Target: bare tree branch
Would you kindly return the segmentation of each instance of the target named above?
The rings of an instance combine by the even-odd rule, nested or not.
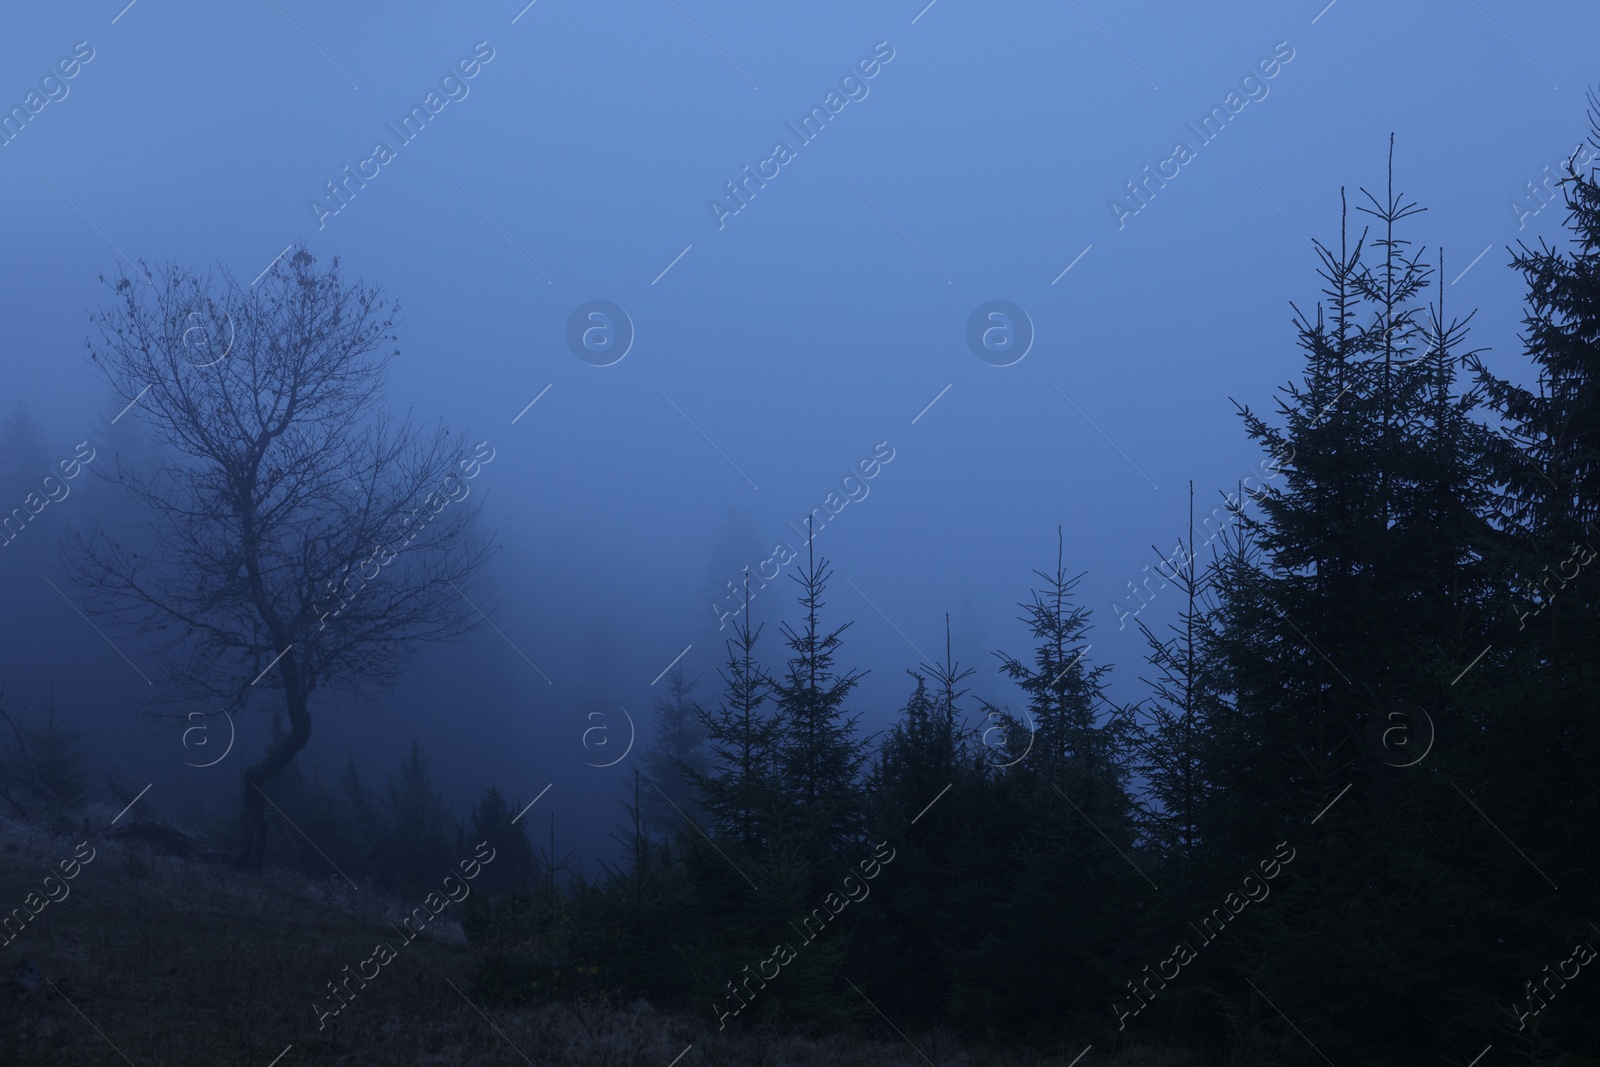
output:
[[[144,706],[148,714],[182,722],[182,705],[200,702],[243,710],[255,688],[279,691],[292,728],[245,777],[246,841],[261,835],[259,787],[289,763],[310,735],[309,697],[324,686],[362,691],[396,684],[419,643],[461,636],[478,621],[452,588],[478,572],[489,552],[476,524],[483,496],[471,501],[470,481],[494,454],[486,441],[474,447],[442,425],[428,430],[379,409],[388,361],[396,355],[393,310],[374,287],[344,281],[337,258],[324,270],[303,250],[252,287],[242,287],[225,272],[201,275],[172,266],[152,272],[154,286],[117,280],[113,306],[95,317],[100,339],[89,343],[91,358],[119,395],[138,400],[147,432],[169,455],[154,474],[110,473],[149,520],[127,543],[102,528],[74,535],[69,547],[68,574],[87,595],[87,609],[155,646],[161,692]],[[245,863],[259,865],[261,845],[246,844]]]

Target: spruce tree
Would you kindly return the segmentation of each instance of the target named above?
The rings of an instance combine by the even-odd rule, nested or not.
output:
[[[1567,247],[1519,244],[1510,261],[1526,285],[1522,340],[1528,366],[1515,382],[1499,377],[1478,361],[1477,374],[1496,419],[1491,468],[1500,490],[1496,510],[1508,582],[1496,609],[1495,651],[1485,658],[1496,671],[1476,666],[1461,684],[1482,703],[1474,734],[1476,759],[1460,787],[1527,856],[1496,849],[1492,839],[1476,841],[1474,883],[1481,888],[1481,906],[1506,932],[1503,953],[1515,959],[1499,988],[1495,1029],[1483,1027],[1484,1003],[1464,1000],[1457,1008],[1489,1040],[1497,1040],[1528,1062],[1554,1062],[1552,1044],[1568,1055],[1600,1055],[1600,1019],[1576,1000],[1556,1000],[1529,1025],[1503,1005],[1529,999],[1520,984],[1579,941],[1593,942],[1591,902],[1600,891],[1600,819],[1594,799],[1594,768],[1600,760],[1600,721],[1594,702],[1600,687],[1600,292],[1600,184],[1593,170],[1579,171],[1570,160],[1561,186],[1566,206]],[[1589,93],[1590,143],[1600,143],[1600,99]]]
[[[767,710],[774,684],[754,655],[762,628],[750,626],[746,575],[744,581],[746,591],[732,635],[725,641],[727,660],[719,672],[724,684],[724,694],[715,709],[701,709],[700,720],[709,747],[706,769],[688,771],[699,805],[708,815],[714,836],[733,843],[748,856],[759,853],[767,841],[777,797],[774,790],[776,722]]]
[[[381,809],[384,823],[382,859],[397,885],[413,887],[431,887],[446,874],[454,870],[461,851],[457,823],[443,797],[436,790],[418,742],[414,741],[396,774],[390,775],[385,784]]]
[[[1002,674],[1018,683],[1027,700],[1027,719],[1036,736],[1008,742],[1008,757],[985,803],[996,845],[990,851],[988,931],[958,962],[957,993],[966,1003],[964,1013],[990,1013],[996,1022],[1034,1037],[1058,1039],[1067,1031],[1110,1030],[1106,1007],[1125,947],[1128,901],[1148,895],[1153,884],[1136,857],[1131,799],[1126,788],[1126,728],[1121,712],[1106,700],[1102,685],[1107,668],[1088,664],[1090,613],[1074,600],[1080,576],[1070,575],[1065,566],[1064,537],[1059,529],[1056,567],[1035,572],[1041,583],[1020,607],[1035,644],[1031,660],[996,651]]]
[[[1459,939],[1424,901],[1451,878],[1452,781],[1460,767],[1434,737],[1461,738],[1472,730],[1468,698],[1452,681],[1487,642],[1485,608],[1491,587],[1480,436],[1471,425],[1479,394],[1456,385],[1467,323],[1424,301],[1437,272],[1403,234],[1419,207],[1393,192],[1392,180],[1383,198],[1363,193],[1378,233],[1351,241],[1342,216],[1338,252],[1316,243],[1326,304],[1294,318],[1306,364],[1301,381],[1282,390],[1278,426],[1242,407],[1248,436],[1275,456],[1286,456],[1282,484],[1252,491],[1234,507],[1240,526],[1215,570],[1217,687],[1225,695],[1203,740],[1204,775],[1217,791],[1202,805],[1201,831],[1219,863],[1209,889],[1218,900],[1281,842],[1298,856],[1272,886],[1273,903],[1229,937],[1228,974],[1211,973],[1218,1004],[1262,1004],[1263,993],[1332,1056],[1386,1063],[1411,1061],[1446,1029],[1435,1021],[1419,1033],[1416,1018],[1439,1019],[1451,970],[1438,944]],[[1294,1042],[1292,1030],[1241,1009],[1229,1009],[1243,1039]],[[1386,722],[1398,706],[1410,748],[1389,748]]]
[[[777,768],[800,852],[819,882],[833,875],[824,869],[848,860],[846,849],[858,843],[861,828],[860,773],[866,758],[863,742],[855,736],[857,717],[846,710],[846,701],[865,673],[852,670],[840,673],[834,665],[848,622],[826,632],[819,621],[831,572],[825,559],[819,561],[809,540],[806,568],[791,576],[797,587],[802,618],[798,628],[786,623],[781,627],[790,655],[783,677],[772,685],[779,727],[776,746]]]
[[[851,968],[875,1004],[896,1018],[935,1021],[950,999],[953,959],[971,945],[982,907],[972,893],[988,880],[984,870],[993,842],[986,840],[982,818],[986,777],[960,714],[967,681],[975,672],[956,663],[951,652],[950,625],[946,615],[947,651],[942,662],[907,671],[914,684],[898,719],[874,757],[866,788],[871,843],[892,849],[893,860],[877,869],[851,945]]]
[[[355,761],[353,752],[350,752],[334,791],[334,801],[345,812],[354,837],[350,862],[371,878],[378,874],[377,852],[381,844],[382,824],[373,790],[365,782]]]
[[[508,895],[530,887],[537,874],[537,863],[532,846],[527,834],[525,822],[517,821],[507,802],[496,786],[491,784],[471,809],[470,820],[472,839],[471,846],[485,841],[493,851],[493,859],[483,866],[475,885],[478,890],[491,895]]]
[[[1122,789],[1123,772],[1118,763],[1120,724],[1114,719],[1099,721],[1104,702],[1103,679],[1109,667],[1087,665],[1089,611],[1073,599],[1082,575],[1069,576],[1064,564],[1064,536],[1058,527],[1058,559],[1053,571],[1035,570],[1042,583],[1020,607],[1035,644],[1031,662],[997,651],[1002,673],[1013,680],[1024,693],[1033,737],[1032,750],[1019,766],[1060,790],[1092,820],[1098,815],[1119,820],[1127,815],[1127,801]]]
[[[50,790],[61,809],[71,810],[81,807],[87,796],[84,781],[82,742],[84,734],[58,722],[53,698],[47,708],[44,720],[41,725],[26,732],[32,763],[41,784]]]
[[[1190,482],[1188,546],[1181,541],[1171,557],[1156,553],[1173,568],[1169,577],[1184,602],[1178,618],[1163,638],[1142,619],[1136,620],[1149,649],[1147,659],[1157,676],[1147,681],[1152,697],[1139,707],[1146,722],[1132,743],[1138,755],[1132,769],[1145,781],[1145,793],[1155,804],[1146,808],[1140,820],[1142,835],[1157,857],[1168,881],[1183,888],[1176,898],[1187,907],[1203,845],[1200,813],[1210,789],[1201,755],[1210,725],[1222,704],[1208,638],[1214,635],[1214,601],[1211,595],[1209,570],[1202,570],[1194,556],[1193,486]]]
[[[655,735],[644,755],[645,775],[656,787],[643,792],[639,802],[652,825],[652,833],[674,827],[683,830],[683,820],[696,814],[692,775],[704,773],[709,766],[705,748],[707,737],[703,721],[703,712],[693,697],[697,682],[676,665],[665,675],[665,691],[653,696],[651,704],[654,717]],[[682,806],[681,815],[673,804]]]

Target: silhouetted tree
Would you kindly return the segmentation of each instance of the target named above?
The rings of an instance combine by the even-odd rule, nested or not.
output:
[[[782,630],[791,654],[783,678],[773,684],[778,726],[776,746],[777,766],[790,812],[789,824],[799,832],[800,851],[820,879],[826,862],[839,860],[847,844],[856,842],[861,828],[860,773],[866,758],[863,742],[854,735],[857,718],[846,711],[845,703],[865,672],[838,672],[833,664],[849,622],[824,633],[819,618],[830,573],[826,560],[817,560],[809,540],[806,568],[791,576],[798,587],[802,621],[797,628],[784,623]]]
[[[1600,816],[1595,799],[1595,768],[1600,762],[1600,720],[1594,701],[1600,690],[1600,308],[1600,183],[1594,170],[1579,171],[1570,159],[1561,186],[1566,204],[1567,247],[1519,244],[1510,261],[1526,285],[1522,339],[1527,365],[1516,381],[1501,378],[1477,360],[1476,370],[1496,419],[1490,467],[1497,486],[1496,515],[1509,580],[1494,613],[1501,623],[1492,650],[1460,683],[1483,702],[1471,736],[1475,759],[1463,772],[1460,788],[1486,810],[1499,828],[1560,891],[1540,880],[1529,887],[1527,863],[1489,848],[1467,881],[1479,893],[1472,901],[1504,934],[1490,961],[1511,978],[1494,983],[1504,995],[1486,1012],[1486,997],[1457,1004],[1458,1017],[1526,1063],[1551,1063],[1600,1049],[1600,1017],[1580,1001],[1556,1002],[1529,1023],[1518,1012],[1538,1006],[1519,985],[1545,968],[1570,943],[1594,941],[1592,902],[1600,891]],[[1590,144],[1600,143],[1600,98],[1589,95]]]
[[[414,741],[396,774],[391,774],[385,783],[380,810],[383,823],[381,858],[399,884],[414,886],[431,885],[448,873],[454,873],[461,848],[457,822],[443,797],[434,786],[418,743]]]
[[[726,644],[727,660],[720,672],[725,692],[714,710],[701,709],[701,722],[709,747],[706,770],[689,772],[702,809],[707,813],[717,834],[738,844],[749,855],[761,850],[771,829],[772,813],[777,800],[774,786],[776,723],[767,710],[774,684],[754,655],[761,628],[751,629],[747,598]]]
[[[1085,1026],[1105,1027],[1110,1018],[1103,1007],[1086,1003],[1088,990],[1110,991],[1129,898],[1144,895],[1148,884],[1133,858],[1134,824],[1126,784],[1125,722],[1103,694],[1105,667],[1088,664],[1090,613],[1073,599],[1078,578],[1065,570],[1064,539],[1059,531],[1056,567],[1035,571],[1042,583],[1020,607],[1035,643],[1031,664],[999,651],[1001,673],[1017,682],[1027,699],[1027,721],[1010,720],[1006,748],[1003,771],[986,801],[991,814],[988,886],[988,929],[955,961],[956,983],[965,1019],[992,1016],[997,1023],[1041,1039]],[[1071,969],[1060,966],[1067,957],[1075,962]]]
[[[42,784],[51,790],[59,804],[66,809],[80,808],[88,796],[85,787],[84,755],[81,748],[84,733],[68,728],[57,720],[55,702],[51,700],[40,725],[27,732],[28,743],[32,751],[32,761]]]
[[[1024,621],[1036,642],[1031,665],[1003,652],[996,652],[1003,674],[1015,681],[1027,697],[1030,727],[1033,732],[1032,749],[1019,767],[1055,785],[1092,820],[1099,814],[1116,820],[1127,817],[1127,799],[1123,792],[1117,719],[1100,722],[1104,702],[1102,678],[1110,668],[1085,663],[1089,645],[1083,638],[1089,626],[1089,609],[1074,603],[1074,590],[1083,575],[1069,576],[1064,563],[1064,539],[1058,527],[1058,561],[1054,571],[1035,571],[1043,584],[1022,607]]]
[[[963,685],[975,672],[953,660],[948,614],[946,658],[910,672],[914,688],[874,759],[865,792],[869,809],[870,841],[892,848],[892,861],[877,870],[851,940],[851,967],[876,1004],[898,1019],[937,1020],[950,999],[953,960],[972,948],[976,930],[985,924],[977,894],[989,885],[984,868],[992,862],[988,800],[990,780],[980,756],[989,750],[974,744],[962,721],[960,705],[967,692]]]
[[[639,802],[655,833],[673,826],[681,830],[684,816],[694,817],[697,808],[692,776],[705,773],[709,765],[705,748],[707,739],[702,710],[693,698],[696,682],[675,666],[665,676],[665,691],[652,697],[651,705],[654,715],[655,735],[644,756],[646,776],[657,788],[647,788]],[[673,804],[683,807],[682,815]]]
[[[468,457],[466,443],[442,428],[430,433],[391,420],[378,406],[393,335],[384,300],[370,285],[344,282],[337,258],[323,271],[303,249],[248,288],[231,279],[167,268],[146,283],[123,278],[114,283],[115,304],[96,318],[101,332],[90,357],[122,398],[138,403],[145,432],[169,454],[159,478],[120,471],[120,484],[145,513],[144,544],[125,543],[101,529],[74,539],[73,574],[95,610],[130,632],[158,637],[163,696],[243,706],[253,687],[276,690],[290,727],[243,776],[241,863],[259,867],[265,846],[262,786],[291,762],[310,737],[313,693],[326,686],[358,689],[395,684],[420,642],[460,635],[479,618],[458,590],[485,559],[466,480],[493,452]]]
[[[537,874],[537,861],[523,821],[513,821],[516,817],[497,787],[491,784],[470,812],[473,842],[487,842],[494,851],[494,859],[484,867],[475,884],[477,889],[488,894],[510,894],[526,888],[532,884]]]
[[[67,824],[66,814],[82,806],[86,798],[81,742],[83,735],[58,723],[53,695],[47,703],[44,720],[37,726],[27,722],[27,699],[15,705],[4,697],[4,686],[0,684],[0,797],[22,818],[40,817],[55,829]]]
[[[1147,847],[1155,853],[1175,884],[1191,888],[1202,844],[1200,811],[1210,790],[1201,753],[1213,719],[1224,707],[1211,646],[1215,631],[1214,599],[1210,595],[1210,575],[1195,560],[1193,490],[1191,481],[1187,546],[1180,540],[1172,555],[1162,557],[1171,570],[1162,570],[1184,600],[1177,622],[1168,627],[1169,636],[1162,638],[1141,619],[1136,621],[1149,649],[1147,659],[1157,676],[1145,681],[1153,693],[1137,710],[1144,715],[1143,727],[1131,740],[1137,756],[1132,769],[1145,781],[1145,793],[1154,804],[1147,805],[1140,820]],[[1177,897],[1187,906],[1188,894]]]
[[[1327,305],[1295,319],[1305,363],[1302,383],[1282,390],[1279,427],[1242,408],[1248,436],[1282,462],[1283,483],[1249,491],[1234,506],[1240,532],[1214,572],[1218,601],[1215,674],[1228,706],[1212,714],[1202,749],[1206,778],[1216,789],[1202,802],[1200,830],[1216,861],[1211,891],[1218,900],[1281,842],[1298,856],[1272,889],[1273,904],[1236,933],[1244,950],[1212,987],[1227,1013],[1248,1039],[1292,1043],[1297,1035],[1263,1015],[1252,983],[1334,1057],[1377,1063],[1411,1063],[1450,1031],[1442,1021],[1419,1033],[1415,1021],[1444,1017],[1444,987],[1474,968],[1459,917],[1435,907],[1462,844],[1461,799],[1445,784],[1461,775],[1461,747],[1429,751],[1433,737],[1471,737],[1471,693],[1453,682],[1488,642],[1493,573],[1483,562],[1492,538],[1484,516],[1489,486],[1472,417],[1479,396],[1454,384],[1466,325],[1422,301],[1437,272],[1400,232],[1419,208],[1392,190],[1383,199],[1364,192],[1378,235],[1349,242],[1342,215],[1339,251],[1316,244]],[[1390,748],[1390,716],[1398,708],[1413,745]]]

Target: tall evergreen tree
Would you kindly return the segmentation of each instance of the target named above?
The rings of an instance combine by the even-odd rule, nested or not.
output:
[[[516,820],[505,798],[492,783],[471,809],[470,820],[473,843],[486,842],[492,848],[494,858],[484,866],[476,883],[477,888],[485,893],[507,895],[526,888],[533,883],[538,872],[533,848],[526,831],[526,823]]]
[[[396,774],[391,774],[385,784],[381,809],[384,821],[382,856],[397,883],[407,886],[431,885],[455,869],[460,849],[458,825],[442,795],[436,790],[418,742],[414,741]]]
[[[846,710],[846,701],[865,673],[852,670],[840,673],[834,665],[848,622],[825,632],[820,620],[825,590],[831,574],[826,560],[818,560],[809,540],[806,568],[791,576],[797,585],[802,618],[798,628],[785,623],[782,630],[790,655],[783,678],[772,685],[778,722],[777,767],[790,808],[789,823],[799,831],[800,852],[818,879],[833,877],[823,868],[847,860],[845,848],[858,842],[861,828],[860,773],[866,758],[864,743],[855,736],[857,717]]]
[[[56,832],[68,829],[76,821],[68,816],[86,800],[81,742],[84,735],[57,722],[53,693],[46,706],[44,721],[38,725],[29,725],[25,711],[9,707],[0,684],[0,797],[14,813],[25,818],[42,817]]]
[[[985,872],[995,842],[987,838],[983,817],[987,776],[960,714],[967,680],[976,672],[960,666],[952,655],[948,614],[946,655],[942,661],[909,671],[914,688],[874,759],[866,787],[872,842],[891,847],[893,860],[876,873],[862,923],[852,939],[852,968],[877,1005],[896,1018],[935,1021],[949,1002],[956,958],[974,943],[983,907],[973,892],[988,881]]]
[[[675,827],[682,831],[684,817],[694,817],[696,808],[692,783],[694,774],[703,775],[709,766],[705,748],[707,740],[702,710],[693,697],[697,682],[675,665],[665,677],[665,691],[654,696],[651,702],[654,717],[655,735],[644,755],[646,774],[655,787],[642,793],[639,802],[655,832]],[[681,814],[673,805],[683,806]]]
[[[1218,791],[1203,808],[1202,832],[1215,855],[1240,865],[1231,876],[1219,865],[1212,891],[1219,896],[1280,842],[1301,856],[1273,889],[1274,903],[1239,931],[1242,954],[1214,987],[1222,1005],[1269,998],[1332,1055],[1383,1063],[1408,1062],[1442,1033],[1422,1034],[1407,1021],[1440,1015],[1441,954],[1424,949],[1449,926],[1420,903],[1449,872],[1453,767],[1442,751],[1418,768],[1434,737],[1466,734],[1469,708],[1451,682],[1484,646],[1490,575],[1482,563],[1490,535],[1482,516],[1486,487],[1471,419],[1479,395],[1455,386],[1466,325],[1422,301],[1436,274],[1400,231],[1420,209],[1394,192],[1381,198],[1365,194],[1379,234],[1350,243],[1342,218],[1339,251],[1316,244],[1327,304],[1295,319],[1305,363],[1303,382],[1285,387],[1279,405],[1281,428],[1242,408],[1247,434],[1274,455],[1289,456],[1284,484],[1250,492],[1258,517],[1237,506],[1241,532],[1216,569],[1218,684],[1229,695],[1204,738],[1205,775]],[[1298,1037],[1269,1018],[1230,1008],[1248,1040],[1293,1042]],[[1406,709],[1415,750],[1390,751],[1385,721],[1397,706]]]
[[[680,920],[674,952],[697,1010],[707,1001],[721,1028],[731,1015],[736,1024],[800,1014],[814,1016],[830,1007],[831,979],[838,966],[842,946],[826,939],[806,947],[801,958],[781,970],[782,979],[762,991],[755,1010],[746,1015],[735,982],[752,980],[739,966],[771,956],[775,944],[797,938],[790,924],[813,904],[816,875],[802,855],[789,817],[780,747],[782,725],[773,698],[776,685],[755,655],[762,628],[752,626],[748,595],[750,579],[747,571],[741,582],[739,609],[729,617],[721,700],[700,712],[708,748],[705,768],[687,773],[703,818],[695,818],[686,830],[679,825],[674,846],[686,883],[680,896],[675,873],[653,866],[640,869],[651,885],[623,893],[625,900],[686,899],[687,921]],[[640,962],[646,970],[659,969],[659,939]],[[636,846],[641,864],[646,850]]]
[[[67,810],[79,808],[87,798],[84,781],[82,742],[84,734],[58,721],[53,697],[48,704],[43,723],[27,732],[32,761],[40,780],[54,795],[58,803]]]
[[[1087,665],[1089,609],[1074,602],[1074,591],[1083,575],[1069,576],[1064,563],[1064,536],[1058,527],[1058,560],[1053,571],[1035,570],[1042,583],[1022,605],[1022,619],[1036,642],[1030,664],[1003,652],[996,652],[1003,674],[1015,681],[1026,697],[1033,738],[1032,750],[1020,767],[1054,785],[1092,821],[1098,814],[1111,819],[1125,818],[1128,812],[1119,757],[1119,721],[1099,721],[1104,706],[1103,679],[1109,667]]]
[[[986,914],[986,930],[954,962],[954,995],[962,1004],[961,1017],[991,1016],[995,1023],[1039,1039],[1059,1039],[1064,1033],[1112,1029],[1105,1007],[1125,946],[1128,901],[1149,893],[1148,875],[1135,863],[1132,803],[1126,788],[1126,725],[1102,692],[1106,667],[1088,664],[1090,613],[1074,600],[1079,577],[1066,571],[1063,537],[1059,529],[1056,567],[1035,572],[1041,583],[1020,607],[1035,644],[1030,662],[996,651],[1002,674],[1014,680],[1025,694],[1031,737],[1008,740],[997,778],[985,797],[986,833],[994,839],[988,858],[986,897],[994,902]]]
[[[722,698],[714,710],[701,709],[701,724],[708,740],[707,768],[689,773],[701,808],[707,812],[717,835],[736,844],[744,853],[754,855],[764,847],[772,828],[772,814],[777,801],[774,785],[777,723],[767,710],[774,684],[754,655],[762,628],[751,629],[747,589],[731,637],[726,640],[727,660],[719,672],[725,686]]]
[[[352,861],[369,877],[378,874],[377,852],[381,844],[382,830],[381,818],[372,788],[365,782],[355,761],[354,753],[350,752],[334,791],[335,802],[346,812],[354,834]]]
[[[1573,941],[1593,942],[1591,901],[1600,893],[1600,817],[1595,800],[1594,769],[1600,758],[1600,720],[1594,700],[1600,689],[1600,341],[1600,184],[1594,171],[1581,172],[1569,161],[1563,187],[1568,247],[1520,244],[1510,261],[1526,283],[1523,344],[1530,386],[1500,378],[1479,362],[1476,369],[1498,423],[1490,467],[1501,490],[1496,509],[1509,582],[1495,616],[1500,622],[1488,672],[1479,664],[1462,684],[1483,699],[1474,734],[1477,758],[1461,787],[1529,858],[1506,854],[1486,841],[1474,876],[1484,895],[1483,907],[1506,932],[1498,983],[1503,995],[1495,1030],[1481,1028],[1483,1004],[1461,1003],[1459,1012],[1527,1062],[1555,1062],[1555,1047],[1569,1054],[1600,1049],[1600,1018],[1577,1001],[1555,1001],[1530,1024],[1506,1003],[1537,1004],[1521,986]],[[1600,99],[1589,93],[1590,143],[1600,143]]]
[[[1193,486],[1190,482],[1188,546],[1181,541],[1171,557],[1157,553],[1173,570],[1168,576],[1185,602],[1177,621],[1168,627],[1168,636],[1160,636],[1141,619],[1136,621],[1149,649],[1147,659],[1157,676],[1147,681],[1152,698],[1142,707],[1146,725],[1133,742],[1137,756],[1133,769],[1145,781],[1145,793],[1154,803],[1142,815],[1142,835],[1160,860],[1166,879],[1184,888],[1177,898],[1187,907],[1203,843],[1200,813],[1210,789],[1201,755],[1210,724],[1222,706],[1209,639],[1215,635],[1214,601],[1210,594],[1210,571],[1201,569],[1194,555]]]

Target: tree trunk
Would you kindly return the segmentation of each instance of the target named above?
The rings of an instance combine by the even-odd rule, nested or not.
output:
[[[241,804],[242,845],[237,864],[243,870],[254,873],[260,871],[264,860],[267,836],[265,813],[267,800],[263,787],[292,761],[309,740],[311,725],[308,707],[308,693],[289,679],[292,669],[285,672],[287,709],[291,725],[290,731],[271,746],[261,760],[247,769],[243,774]]]

